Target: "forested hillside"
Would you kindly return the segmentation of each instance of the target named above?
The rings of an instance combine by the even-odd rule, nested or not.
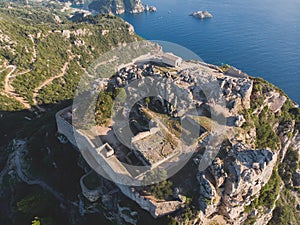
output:
[[[104,52],[121,43],[134,41],[138,38],[132,31],[129,24],[125,23],[122,19],[111,15],[86,16],[81,18],[75,22],[70,21],[68,17],[60,11],[56,9],[56,5],[48,3],[46,7],[39,5],[32,5],[25,7],[21,7],[16,4],[8,3],[1,3],[0,16],[0,41],[1,45],[0,50],[0,84],[1,92],[0,106],[2,110],[11,110],[31,107],[39,104],[50,103],[54,103],[71,98],[81,75],[91,62]]]

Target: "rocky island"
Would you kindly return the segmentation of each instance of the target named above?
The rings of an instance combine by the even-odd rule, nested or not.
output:
[[[208,19],[213,17],[213,15],[207,11],[197,11],[189,15],[194,17],[196,18],[203,19]]]
[[[149,12],[147,11],[152,12],[156,12],[157,10],[158,9],[154,6],[149,6],[147,3],[145,6],[145,12]]]

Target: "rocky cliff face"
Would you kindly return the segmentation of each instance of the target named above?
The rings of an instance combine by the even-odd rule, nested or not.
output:
[[[239,143],[232,146],[224,158],[216,158],[211,166],[205,172],[199,173],[198,178],[200,186],[200,195],[199,202],[201,209],[201,217],[208,217],[217,212],[227,218],[228,221],[234,224],[240,224],[245,221],[245,216],[243,213],[246,206],[251,204],[253,197],[257,195],[262,188],[270,178],[277,161],[277,154],[266,149],[260,150],[255,150]]]
[[[299,161],[295,154],[299,155],[299,117],[294,115],[299,115],[299,110],[297,104],[293,103],[284,93],[272,85],[260,79],[234,78],[234,77],[219,79],[223,92],[228,104],[229,115],[237,118],[236,123],[231,123],[238,128],[225,140],[217,157],[209,168],[203,172],[199,172],[197,177],[200,185],[199,191],[200,195],[199,200],[200,211],[198,215],[197,223],[202,224],[213,221],[216,215],[221,216],[229,224],[266,224],[277,221],[273,216],[273,211],[284,205],[276,206],[276,202],[281,198],[282,189],[295,197],[293,208],[295,213],[299,212],[297,206],[300,194],[297,188],[299,184]],[[291,177],[286,182],[286,176]],[[290,163],[294,166],[286,165]]]
[[[273,217],[273,211],[277,208],[276,203],[280,198],[281,191],[286,189],[285,184],[291,185],[295,188],[299,186],[299,174],[297,158],[293,158],[296,163],[293,170],[287,166],[279,171],[281,164],[286,164],[286,158],[292,152],[299,151],[299,111],[298,106],[289,99],[282,91],[263,80],[250,77],[236,68],[222,68],[198,62],[184,62],[179,70],[171,74],[178,78],[174,85],[164,85],[159,82],[155,83],[151,77],[155,72],[151,65],[139,74],[148,74],[145,78],[131,75],[138,74],[138,68],[130,68],[130,72],[126,70],[117,74],[115,84],[122,88],[133,79],[141,79],[141,85],[148,84],[141,89],[146,90],[150,87],[158,87],[157,97],[164,105],[164,97],[176,108],[176,113],[169,112],[173,117],[182,116],[180,108],[184,105],[191,105],[195,103],[200,111],[211,107],[212,102],[210,98],[215,98],[214,94],[219,94],[216,98],[222,98],[226,104],[223,113],[226,117],[228,130],[223,141],[218,146],[220,150],[210,166],[205,170],[197,173],[196,178],[198,182],[198,192],[197,203],[192,203],[195,208],[190,222],[194,224],[205,224],[214,221],[216,216],[226,224],[267,224]],[[194,158],[196,164],[202,161],[207,155],[200,150]],[[176,222],[180,221],[180,217],[191,209],[191,205],[187,204],[185,212],[179,211],[179,217],[176,217]],[[172,93],[180,92],[182,97],[179,102]],[[213,83],[220,86],[220,93],[216,93]],[[195,79],[200,79],[202,85],[195,85]],[[137,93],[130,89],[130,96],[134,97]],[[288,181],[283,181],[288,172],[290,177]],[[204,142],[200,144],[204,147],[208,143]],[[203,96],[204,88],[206,95],[207,99]],[[300,193],[293,192],[296,197]],[[175,183],[179,186],[183,184]]]
[[[227,224],[257,224],[261,225],[281,221],[281,224],[286,224],[273,215],[274,210],[278,213],[284,214],[286,203],[276,203],[284,200],[280,198],[286,198],[282,193],[293,196],[291,215],[299,215],[299,194],[299,154],[300,144],[299,125],[299,106],[289,99],[281,90],[261,79],[252,78],[235,68],[217,68],[211,65],[205,65],[212,69],[221,73],[211,73],[210,81],[217,80],[221,88],[222,96],[226,104],[227,125],[229,129],[225,138],[220,146],[220,151],[210,166],[204,171],[198,172],[197,177],[199,184],[198,210],[193,211],[197,216],[189,220],[196,224],[206,224],[220,219]],[[200,162],[205,156],[202,151],[194,158],[194,162]],[[201,88],[193,90],[193,97],[195,101]],[[187,74],[184,79],[191,80]],[[207,83],[208,90],[211,83]],[[180,221],[180,216],[175,219]],[[201,74],[203,81],[205,76]]]
[[[100,13],[106,13],[121,14],[125,12],[132,13],[139,13],[144,11],[144,7],[141,1],[139,0],[71,0],[72,3],[78,5],[82,5],[86,8],[96,11]]]

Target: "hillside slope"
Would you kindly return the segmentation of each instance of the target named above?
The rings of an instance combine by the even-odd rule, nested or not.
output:
[[[0,49],[1,91],[1,109],[14,109],[27,108],[38,104],[58,102],[65,99],[70,99],[80,76],[89,65],[94,60],[101,54],[107,51],[114,46],[128,42],[135,41],[138,37],[134,34],[131,26],[119,18],[111,15],[99,15],[95,17],[89,16],[83,18],[76,22],[72,22],[68,20],[66,15],[55,9],[55,5],[49,3],[46,7],[38,5],[34,6],[30,6],[24,9],[13,4],[4,3],[1,7],[0,12],[0,39],[1,45]]]

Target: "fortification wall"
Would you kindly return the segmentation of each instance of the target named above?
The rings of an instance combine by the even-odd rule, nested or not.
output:
[[[73,128],[71,124],[70,124],[61,117],[62,110],[56,114],[56,118],[58,130],[58,132],[64,135],[70,142],[72,144],[78,148],[84,158],[93,169],[100,174],[103,174],[103,170],[113,181],[119,181],[121,182],[116,184],[124,195],[136,202],[142,208],[150,212],[151,215],[156,218],[173,212],[181,206],[182,202],[178,201],[174,201],[156,202],[142,196],[140,196],[138,192],[134,191],[131,187],[120,184],[123,179],[132,179],[125,176],[129,176],[128,172],[124,171],[118,174],[112,167],[113,156],[106,158],[101,154],[97,153],[97,149],[88,137],[81,132]],[[97,193],[91,190],[89,190],[83,185],[83,190],[84,194],[89,200],[90,196],[92,201],[97,195]]]
[[[93,202],[97,201],[100,197],[100,192],[97,190],[90,190],[90,189],[85,186],[87,185],[85,185],[83,180],[89,175],[91,174],[89,173],[81,177],[80,181],[80,185],[82,190],[82,194],[91,202]]]
[[[146,210],[155,218],[163,216],[171,213],[180,208],[182,204],[182,202],[178,201],[168,201],[156,202],[148,198],[141,196],[138,192],[134,191],[132,187],[122,185],[118,185],[123,194],[127,196],[129,198],[135,201],[138,205],[145,210]]]

